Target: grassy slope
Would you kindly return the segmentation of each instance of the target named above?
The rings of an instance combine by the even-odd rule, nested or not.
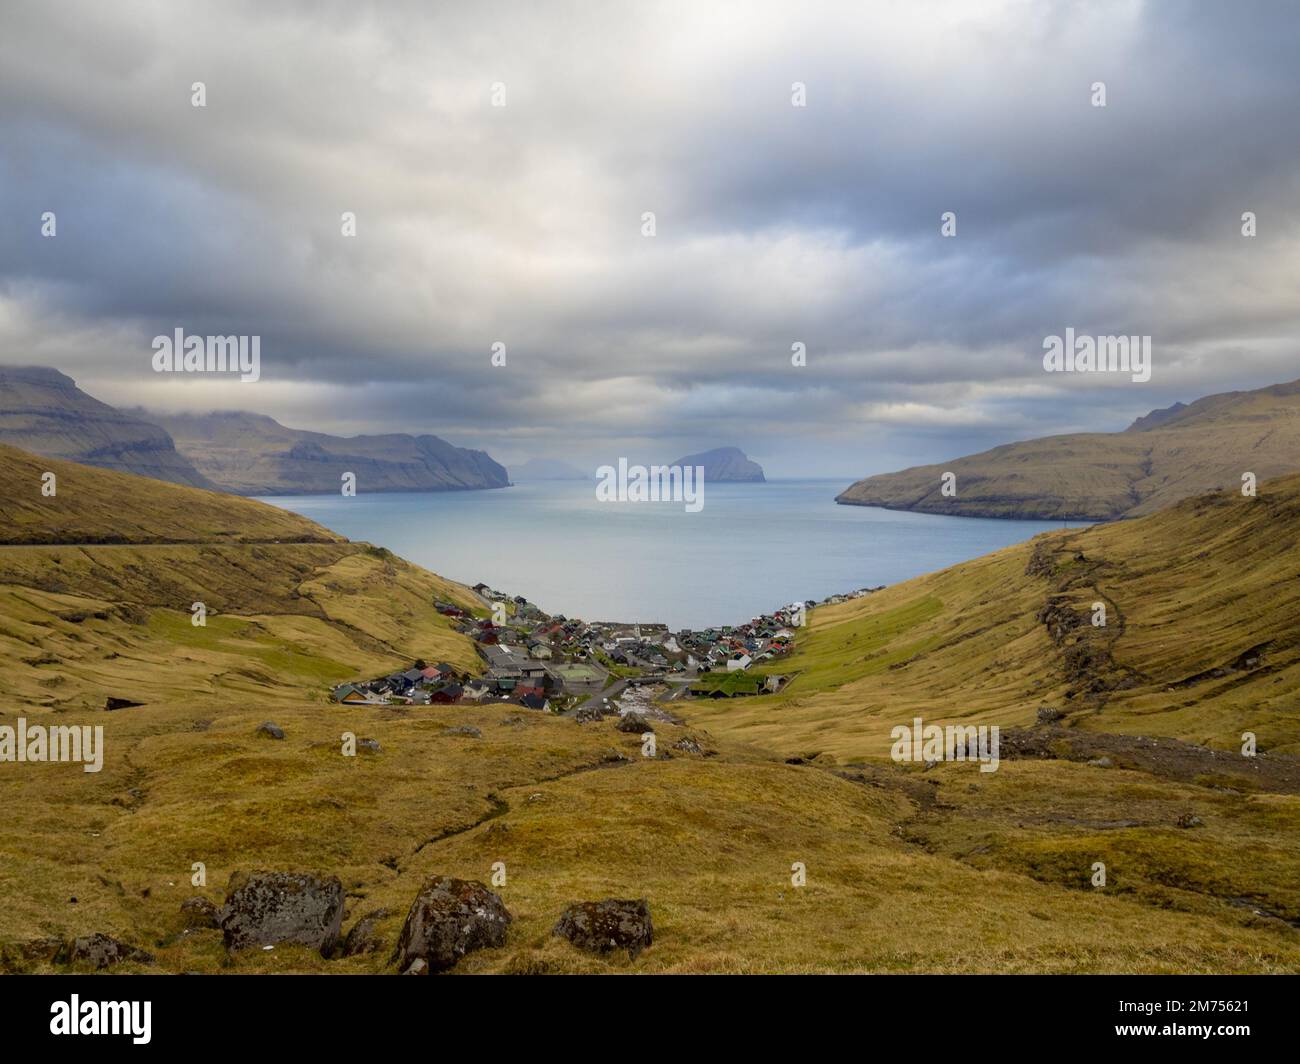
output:
[[[341,542],[341,537],[297,515],[252,501],[196,489],[179,490],[167,482],[148,483],[131,474],[108,471],[41,456],[0,444],[0,464],[6,488],[5,506],[0,513],[0,544],[61,543],[156,543]],[[43,476],[47,472],[55,473],[55,496],[42,495]]]
[[[702,720],[785,753],[828,752],[842,758],[887,756],[891,727],[912,719],[1029,725],[1043,703],[1067,711],[1074,726],[1104,732],[1171,736],[1224,749],[1237,749],[1243,730],[1256,731],[1261,749],[1300,754],[1300,717],[1294,708],[1300,683],[1300,556],[1294,546],[1300,531],[1300,475],[1267,483],[1255,499],[1225,494],[1195,498],[1142,520],[1041,534],[1035,540],[838,605],[813,610],[810,629],[780,670],[799,674],[781,695],[701,707]],[[1082,621],[1058,646],[1040,613],[1050,600]],[[1095,601],[1107,606],[1106,628],[1089,624]],[[1253,666],[1237,660],[1264,645]]]
[[[152,950],[166,971],[383,971],[389,952],[330,962],[291,946],[227,958],[213,930],[183,935],[178,903],[191,895],[190,864],[205,861],[211,899],[237,868],[317,869],[340,875],[349,893],[348,921],[382,905],[381,933],[391,944],[422,877],[435,871],[487,881],[494,861],[506,862],[505,902],[517,918],[505,947],[468,957],[465,971],[1300,971],[1297,931],[1226,900],[1228,890],[1282,914],[1295,912],[1297,799],[1288,795],[1242,795],[1065,763],[1008,763],[993,776],[951,765],[920,775],[877,765],[847,779],[827,757],[801,766],[737,737],[721,710],[712,716],[714,732],[657,725],[661,754],[689,730],[713,755],[642,759],[637,736],[502,706],[358,708],[324,703],[320,683],[340,667],[392,661],[396,638],[410,654],[441,632],[428,598],[456,590],[422,571],[348,543],[0,550],[0,647],[14,691],[5,716],[105,726],[107,761],[98,776],[67,765],[0,765],[0,803],[14,814],[0,822],[0,967],[52,970],[21,947],[39,937],[106,931]],[[836,629],[859,628],[856,646],[878,656],[930,644],[950,606],[941,577],[912,601],[894,588],[844,614],[816,610],[802,684],[842,679],[871,665],[832,649]],[[657,942],[636,960],[585,956],[548,934],[565,903],[608,895],[649,897]],[[193,629],[183,608],[199,591],[228,600],[206,629]],[[344,759],[338,750],[343,730],[380,740],[382,753]],[[1079,883],[1098,854],[1111,863],[1114,890],[1085,890]],[[105,693],[145,693],[147,705],[108,714],[95,709]],[[1176,832],[1170,818],[1190,808],[1207,822],[1197,836]],[[1006,551],[993,559],[1014,586],[1026,560]],[[156,484],[117,482],[119,509]],[[271,717],[287,731],[283,742],[256,737],[255,725]],[[798,748],[802,702],[782,699]],[[1010,606],[995,583],[986,594],[1011,625]],[[808,886],[789,886],[793,861],[807,864]],[[1148,827],[1111,829],[1118,808]],[[450,734],[461,723],[480,727],[480,739]],[[745,711],[774,701],[750,698],[725,707]]]
[[[107,694],[142,701],[220,690],[235,698],[259,697],[296,704],[305,696],[322,698],[325,685],[409,662],[416,655],[473,668],[478,660],[468,640],[456,634],[430,606],[435,597],[475,603],[469,591],[364,544],[349,543],[313,522],[258,502],[38,457],[0,447],[0,466],[6,483],[18,486],[0,518],[0,542],[43,541],[37,546],[0,546],[0,648],[11,705],[23,710],[102,707]],[[40,472],[55,471],[59,494],[48,499],[40,494]],[[206,627],[190,624],[192,603],[203,602],[209,612]],[[107,539],[131,542],[88,546]]]
[[[1241,475],[1249,470],[1261,480],[1300,470],[1300,381],[1259,390],[1206,397],[1161,425],[1142,431],[1062,435],[1015,443],[943,463],[869,477],[852,485],[837,498],[842,502],[956,515],[1058,519],[1106,519],[1146,515],[1196,493],[1241,486]],[[948,499],[941,495],[941,477],[946,470],[956,474],[957,496]]]

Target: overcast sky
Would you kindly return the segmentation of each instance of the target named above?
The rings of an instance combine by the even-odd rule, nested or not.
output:
[[[551,455],[590,466],[622,456],[666,459],[714,445],[737,444],[774,474],[854,477],[1054,432],[1121,429],[1135,416],[1174,400],[1300,378],[1300,5],[1285,3],[786,3],[365,4],[5,3],[0,10],[0,363],[54,365],[102,400],[169,410],[252,409],[296,426],[336,432],[428,431],[510,462]],[[257,383],[153,373],[151,338],[181,326],[189,333],[261,335],[262,379]],[[1151,335],[1153,379],[1044,373],[1042,340],[1069,327],[1088,333]],[[1255,211],[1259,235],[1243,237],[1241,214]],[[41,237],[44,211],[56,212],[57,237]],[[940,235],[943,212],[956,212],[957,236]],[[342,212],[356,212],[357,236],[341,234]],[[792,343],[806,343],[807,366],[791,365]],[[192,107],[192,83],[205,83],[206,107]],[[490,364],[495,341],[506,343],[506,366]],[[806,107],[792,106],[792,83],[806,85]],[[1093,106],[1094,82],[1105,82],[1106,107]]]

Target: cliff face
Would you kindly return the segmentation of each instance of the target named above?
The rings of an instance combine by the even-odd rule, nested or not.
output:
[[[82,392],[72,379],[54,369],[42,367],[0,367],[0,442],[32,453],[190,486],[210,488],[214,486],[176,449],[172,439],[162,427],[118,410]]]
[[[723,447],[677,459],[674,465],[689,466],[703,466],[705,482],[765,482],[764,472],[759,464],[748,459],[740,449],[733,447]]]
[[[173,434],[178,450],[192,461],[202,474],[224,490],[247,495],[296,494],[338,492],[343,472],[355,473],[358,492],[470,490],[508,486],[508,472],[483,451],[455,447],[436,436],[397,434],[345,437],[289,428],[264,415],[238,411],[196,415],[148,415]]]
[[[1225,393],[1151,412],[1121,432],[1062,435],[1009,444],[978,454],[858,480],[836,498],[841,503],[954,515],[1010,518],[1103,520],[1144,515],[1193,495],[1241,486],[1243,473],[1253,473],[1259,481],[1300,469],[1300,381],[1250,391]],[[956,474],[956,495],[941,494],[943,473]]]

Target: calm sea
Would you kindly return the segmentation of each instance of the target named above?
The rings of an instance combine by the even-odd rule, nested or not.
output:
[[[273,497],[264,500],[308,517],[347,537],[378,544],[432,571],[467,584],[481,582],[525,597],[547,611],[590,620],[664,622],[674,630],[740,622],[790,602],[905,580],[1022,541],[1043,530],[1062,527],[1059,522],[957,518],[836,505],[833,497],[846,486],[843,480],[777,480],[762,484],[706,484],[704,509],[686,514],[681,503],[598,503],[593,482],[554,481],[486,491]]]

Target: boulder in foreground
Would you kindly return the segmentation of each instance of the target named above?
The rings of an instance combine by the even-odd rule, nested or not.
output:
[[[227,950],[235,950],[284,943],[297,943],[317,950],[324,956],[330,955],[339,938],[344,908],[344,892],[338,877],[323,878],[310,874],[260,871],[247,874],[236,872],[231,878],[225,904],[217,915]]]
[[[427,881],[412,903],[401,932],[395,954],[400,972],[405,972],[422,960],[432,972],[452,968],[465,954],[479,949],[499,947],[504,944],[512,918],[499,896],[480,883],[435,875]]]
[[[647,901],[643,899],[606,899],[601,901],[574,903],[565,911],[553,929],[553,934],[562,936],[579,948],[592,952],[605,953],[627,948],[630,958],[635,959],[653,940],[653,927]]]

